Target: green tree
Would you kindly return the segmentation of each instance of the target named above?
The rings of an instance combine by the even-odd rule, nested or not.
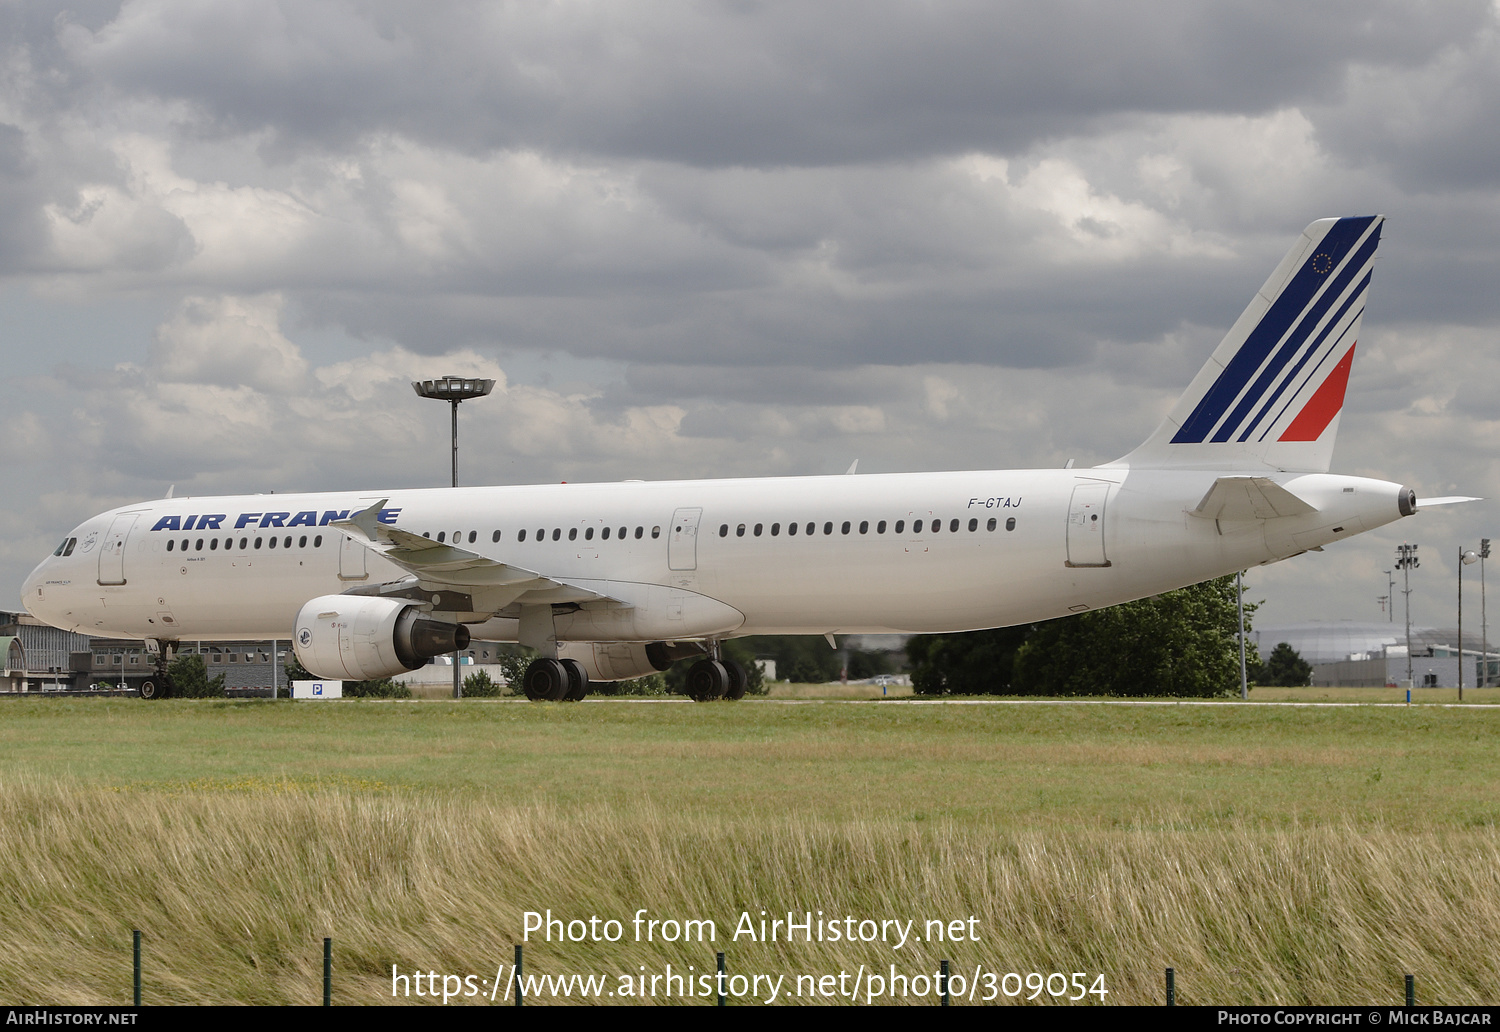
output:
[[[1026,695],[1208,696],[1238,691],[1239,671],[1235,578],[1230,576],[1125,604],[1033,625],[964,633],[920,636],[910,639],[907,648],[914,688],[920,694],[1008,693]],[[1247,629],[1256,604],[1245,604]],[[1247,669],[1255,669],[1247,654]]]
[[[1144,599],[1039,624],[1017,652],[1012,688],[1020,695],[1204,696],[1237,692],[1239,675],[1235,578],[1228,576]]]
[[[462,679],[462,695],[466,698],[490,698],[502,696],[502,685],[492,679],[486,671],[478,670]]]
[[[225,675],[209,678],[202,656],[195,654],[180,654],[168,665],[168,676],[174,696],[186,698],[226,697]]]
[[[1282,642],[1277,644],[1264,664],[1264,679],[1258,683],[1275,686],[1301,687],[1310,684],[1312,668],[1288,642]]]
[[[907,641],[907,656],[910,664],[913,689],[917,694],[932,695],[959,694],[1010,694],[1016,654],[1033,628],[1029,625],[1018,626],[957,634],[917,635]]]

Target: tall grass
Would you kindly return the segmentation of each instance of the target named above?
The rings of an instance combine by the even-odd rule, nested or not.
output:
[[[1415,973],[1423,1002],[1492,1003],[1500,996],[1492,933],[1500,923],[1500,833],[1492,826],[1414,830],[1338,821],[1280,826],[1201,817],[1201,809],[1147,811],[1115,826],[1030,828],[973,821],[666,812],[647,801],[562,810],[545,803],[310,778],[205,781],[176,790],[111,788],[54,777],[12,774],[0,784],[0,1003],[119,1004],[129,1002],[131,928],[144,930],[146,1003],[314,1003],[321,998],[321,938],[334,938],[336,1003],[391,1003],[391,966],[489,978],[522,936],[522,912],[548,909],[561,918],[613,917],[626,923],[624,942],[528,944],[529,971],[623,973],[712,966],[714,950],[725,950],[730,971],[789,976],[867,969],[930,972],[946,957],[955,970],[1102,972],[1111,1003],[1160,1003],[1162,968],[1174,966],[1182,1003],[1399,1003],[1402,973]],[[899,952],[878,944],[729,941],[741,910],[902,919],[975,919],[980,942],[911,944]],[[655,917],[714,919],[717,943],[631,942],[629,919],[641,907]]]

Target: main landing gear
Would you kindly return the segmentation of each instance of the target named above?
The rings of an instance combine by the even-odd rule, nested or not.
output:
[[[739,700],[745,695],[748,682],[746,672],[740,664],[732,660],[703,659],[689,668],[686,681],[687,693],[695,702],[707,702],[720,699]]]
[[[581,663],[570,659],[537,658],[528,665],[522,679],[523,694],[531,701],[581,701],[591,690],[589,678]],[[696,702],[707,702],[721,699],[738,700],[745,696],[748,683],[746,672],[742,665],[732,660],[704,659],[692,665],[687,672],[687,694]]]
[[[523,691],[530,701],[580,701],[589,693],[590,687],[588,676],[581,664],[577,660],[538,658],[528,666],[523,676]]]

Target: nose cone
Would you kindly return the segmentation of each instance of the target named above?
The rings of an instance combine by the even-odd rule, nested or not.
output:
[[[24,607],[33,617],[47,621],[43,581],[45,568],[49,562],[44,559],[31,573],[26,579],[23,585],[21,601]]]

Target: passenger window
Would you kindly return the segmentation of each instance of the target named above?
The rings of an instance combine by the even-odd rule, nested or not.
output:
[[[771,536],[779,536],[781,524],[777,523],[773,523],[771,527]]]
[[[868,521],[861,521],[859,531],[862,534],[867,534],[869,529],[869,525]]]
[[[585,530],[585,540],[592,540],[594,533],[594,527],[590,527]]]
[[[789,523],[788,528],[788,536],[795,536],[798,531],[798,524],[794,522],[795,523]]]
[[[561,533],[560,528],[554,528],[552,531],[551,537],[554,542],[560,540]]]
[[[744,537],[746,530],[746,525],[740,523],[737,527],[736,533],[737,537]]]
[[[719,529],[719,535],[722,539],[722,537],[727,537],[728,531],[728,524],[721,524],[721,526]]]
[[[570,528],[568,536],[570,541],[573,541],[577,539],[577,534],[578,532],[576,527]]]
[[[972,532],[976,531],[978,526],[978,522],[977,518],[971,518],[969,521],[968,530]]]
[[[524,528],[520,530],[519,529],[517,537],[519,542],[523,542],[526,540],[527,532]]]
[[[254,541],[254,549],[261,549],[263,542],[263,537],[257,537]]]
[[[286,536],[283,543],[284,547],[289,548],[292,546],[292,536]]]
[[[195,540],[195,551],[202,551],[204,539],[200,538]]]
[[[1016,519],[1013,517],[1007,519],[1006,524],[1006,531],[1012,531],[1015,529]]]
[[[994,517],[990,517],[987,523],[987,530],[992,532],[996,529],[997,521]]]
[[[452,535],[452,542],[456,544],[460,543],[462,539],[462,531],[455,531]]]
[[[627,528],[623,526],[618,529],[617,537],[622,540],[626,538],[627,534]]]
[[[437,536],[437,542],[441,543],[445,542],[446,536],[446,532],[439,532]]]
[[[939,519],[931,519],[929,527],[931,533],[939,533],[942,529],[942,521]]]
[[[758,537],[762,535],[763,525],[758,523],[754,527],[753,532],[754,536]]]
[[[912,528],[914,534],[919,534],[923,531],[924,520],[915,520]]]
[[[211,551],[218,549],[218,539],[210,539],[209,546]]]
[[[602,529],[601,538],[603,540],[609,540],[611,535],[611,528],[606,526]]]
[[[536,537],[539,542],[545,539],[545,529],[539,529],[536,533]]]
[[[903,533],[905,520],[898,520],[894,527],[894,532],[898,534]]]
[[[833,523],[830,521],[824,523],[824,532],[825,536],[833,534]]]
[[[425,531],[422,533],[422,537],[430,539],[431,535],[430,531]]]
[[[247,538],[243,537],[240,540],[239,547],[241,551],[246,550],[247,544]]]
[[[299,537],[298,546],[300,548],[306,548],[308,538],[304,535]]]
[[[323,538],[322,539],[322,535],[317,535],[314,539],[314,547],[316,548],[321,547]]]
[[[269,548],[273,549],[277,547],[277,543],[278,539],[272,536],[269,540]]]
[[[660,537],[661,529],[659,525],[653,527],[651,533],[652,538],[656,539]]]
[[[635,529],[634,537],[637,539],[641,539],[643,535],[643,527],[637,526]]]
[[[956,518],[951,520],[949,528],[950,532],[957,532],[960,528],[960,521]]]
[[[166,550],[170,552],[174,550],[174,546],[175,542],[169,538],[166,545]]]
[[[471,530],[468,535],[468,543],[475,543],[477,538],[477,532]]]
[[[497,543],[501,540],[501,531],[497,529],[493,531],[492,536],[492,542]]]
[[[851,530],[851,525],[850,521],[844,521],[841,526],[841,533],[845,535],[849,534]]]
[[[877,533],[882,534],[886,533],[887,525],[886,521],[882,520],[877,523]]]

